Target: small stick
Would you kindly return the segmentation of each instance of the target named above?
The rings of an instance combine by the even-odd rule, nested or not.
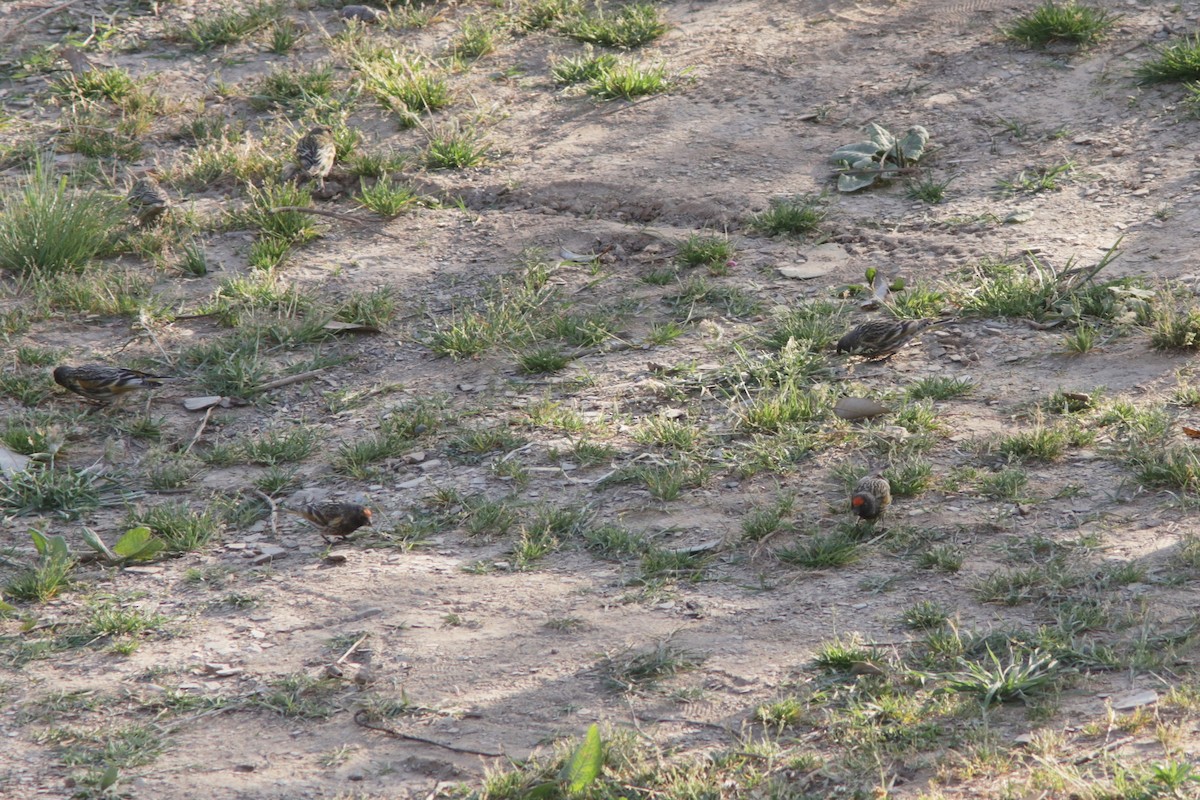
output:
[[[447,744],[411,734],[404,733],[389,727],[372,722],[366,709],[360,709],[354,714],[353,721],[359,726],[384,733],[393,737],[405,740],[417,742],[441,748],[455,752],[477,755],[494,758],[503,758],[506,754],[479,750]]]
[[[263,384],[250,390],[249,394],[255,394],[289,385],[309,380],[321,374],[325,370],[321,369],[317,369],[301,373],[283,378]]]
[[[365,224],[367,221],[354,216],[326,210],[311,207],[291,206],[283,206],[270,209],[268,213],[296,212],[327,217],[355,223],[360,225]]]
[[[0,34],[0,42],[6,41],[14,35],[19,29],[39,20],[47,16],[63,10],[79,1],[80,0],[67,0],[67,1],[42,11],[24,20],[17,23],[6,31]]]
[[[202,435],[207,425],[212,414],[218,406],[215,405],[208,408],[196,432],[185,450],[183,451],[184,455],[188,454],[192,448],[198,441]]]
[[[270,522],[274,536],[278,539],[279,533],[277,525],[278,515],[278,507],[271,497],[258,489],[254,489],[253,493],[268,504],[271,510]]]
[[[341,657],[334,662],[335,665],[340,665],[358,648],[361,643],[367,639],[370,634],[365,632],[361,637],[350,646],[348,650],[343,653]]]

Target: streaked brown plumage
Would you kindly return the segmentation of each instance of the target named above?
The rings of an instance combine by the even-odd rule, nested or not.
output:
[[[952,320],[947,319],[929,320],[892,320],[880,319],[866,322],[857,326],[844,335],[836,345],[836,352],[873,357],[891,356],[916,335],[931,327],[944,324]]]
[[[346,537],[363,526],[372,526],[372,513],[370,509],[360,504],[347,502],[320,501],[306,504],[296,509],[282,509],[288,512],[301,516],[321,529],[322,538],[329,543],[329,536]]]
[[[162,385],[161,381],[166,376],[158,376],[131,369],[98,365],[84,365],[76,367],[63,365],[55,368],[53,375],[55,382],[72,392],[95,402],[106,403],[123,394],[140,389],[156,388]]]
[[[851,497],[851,509],[862,519],[874,520],[883,516],[887,507],[891,502],[890,483],[877,472],[864,477],[857,482]]]
[[[133,184],[127,196],[127,203],[138,218],[139,224],[145,226],[155,224],[163,214],[170,207],[170,199],[154,177],[148,174],[137,179]]]
[[[323,187],[325,178],[333,168],[336,157],[336,145],[330,127],[321,126],[311,129],[297,144],[295,153],[301,177],[317,180]]]

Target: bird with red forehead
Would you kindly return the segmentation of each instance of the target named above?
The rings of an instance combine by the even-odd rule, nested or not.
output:
[[[886,509],[891,504],[891,488],[889,482],[882,475],[882,469],[871,473],[858,481],[851,496],[851,508],[860,518],[868,520],[882,519]]]
[[[284,508],[284,511],[301,516],[319,528],[323,539],[329,544],[330,537],[345,538],[363,526],[372,526],[372,510],[358,503],[329,501],[320,501],[305,504],[296,509]]]

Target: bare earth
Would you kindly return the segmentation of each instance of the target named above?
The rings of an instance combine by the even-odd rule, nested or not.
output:
[[[669,408],[703,416],[717,446],[732,446],[731,398],[669,391],[650,363],[714,369],[775,310],[861,280],[867,266],[926,285],[962,283],[961,269],[985,257],[1033,251],[1044,264],[1094,263],[1120,238],[1120,257],[1105,273],[1195,283],[1200,222],[1195,145],[1200,123],[1178,110],[1179,88],[1137,88],[1128,75],[1160,42],[1200,24],[1200,4],[1103,3],[1124,15],[1111,39],[1084,54],[1034,52],[1006,45],[997,27],[1033,2],[663,2],[669,33],[637,54],[681,77],[672,92],[627,104],[561,94],[548,76],[550,61],[581,46],[543,32],[512,41],[454,77],[456,116],[478,115],[492,150],[488,166],[460,172],[407,172],[422,192],[448,201],[383,222],[342,196],[318,205],[369,220],[364,226],[321,218],[322,237],[292,254],[280,274],[325,296],[392,286],[400,301],[396,320],[378,337],[343,338],[326,348],[352,359],[250,405],[215,413],[196,446],[199,450],[300,421],[319,429],[323,447],[299,466],[299,487],[370,500],[379,530],[391,530],[442,491],[590,509],[670,550],[706,545],[713,555],[703,579],[640,584],[635,561],[607,561],[570,542],[524,571],[512,569],[512,536],[474,537],[452,524],[412,550],[370,546],[370,535],[333,548],[346,561],[329,564],[313,530],[291,516],[226,529],[209,549],[131,571],[80,566],[78,588],[0,623],[5,647],[69,617],[97,592],[170,619],[127,656],[105,651],[103,642],[0,668],[0,797],[66,797],[80,772],[43,733],[51,727],[155,723],[154,699],[165,691],[245,700],[286,675],[321,676],[355,642],[322,720],[248,709],[161,717],[167,749],[150,764],[123,772],[121,790],[139,798],[413,798],[471,785],[504,761],[390,736],[355,725],[355,705],[370,694],[432,709],[385,723],[429,740],[520,759],[599,722],[608,730],[635,727],[673,759],[701,757],[754,733],[753,711],[810,680],[816,648],[840,636],[877,644],[880,661],[917,636],[901,624],[900,612],[925,599],[947,605],[961,630],[1034,629],[1051,621],[1037,604],[983,604],[971,591],[980,579],[1010,565],[1002,545],[1035,536],[1062,542],[1096,536],[1095,565],[1137,564],[1142,580],[1114,589],[1113,603],[1144,610],[1147,631],[1186,627],[1200,600],[1197,583],[1155,580],[1195,522],[1174,495],[1140,489],[1127,468],[1103,456],[1106,435],[1052,463],[1030,465],[1028,499],[1020,504],[940,484],[955,468],[997,464],[977,443],[1034,423],[1019,411],[1058,389],[1163,403],[1190,376],[1189,356],[1152,350],[1144,333],[1115,338],[1081,357],[1065,354],[1061,330],[1038,330],[1021,320],[973,320],[924,337],[886,364],[851,367],[854,387],[878,394],[932,374],[972,379],[973,394],[936,404],[942,440],[932,452],[933,489],[895,502],[893,522],[964,552],[958,573],[921,569],[906,549],[875,541],[855,565],[816,571],[782,564],[772,553],[799,535],[785,532],[762,544],[743,542],[741,522],[752,509],[794,492],[797,531],[827,530],[846,517],[844,487],[830,469],[863,458],[834,439],[786,471],[743,476],[721,468],[677,500],[661,503],[636,484],[597,484],[609,471],[659,451],[632,438],[638,423]],[[620,338],[634,347],[584,356],[554,377],[522,375],[504,347],[464,361],[436,357],[420,338],[519,264],[529,247],[551,254],[552,285],[582,311],[625,302]],[[200,55],[163,37],[164,30],[214,5],[179,1],[126,20],[142,48],[91,54],[96,64],[122,66],[169,98],[257,124],[248,102],[213,92],[215,79],[243,88],[277,64],[321,60],[344,24],[330,7],[290,12],[311,30],[291,56],[269,55],[257,39]],[[923,124],[936,148],[930,167],[952,181],[940,206],[907,199],[902,182],[830,199],[829,247],[754,233],[745,222],[774,198],[831,189],[829,154],[872,120],[895,132]],[[708,279],[758,298],[762,311],[737,317],[699,305],[675,343],[642,347],[652,324],[678,318],[642,275],[669,264],[677,242],[698,231],[730,232],[738,248],[731,274]],[[1106,718],[1109,697],[1195,683],[1193,643],[1170,670],[1094,672],[1068,683],[1045,718],[1015,703],[991,712],[992,733],[1004,749],[1030,730],[1057,729],[1083,754],[1109,742],[1079,732]],[[5,345],[6,363],[19,343],[66,349],[77,362],[154,356],[222,331],[211,319],[185,319],[157,330],[157,344],[119,317],[43,321]],[[369,432],[397,404],[444,394],[454,420],[365,482],[332,471],[337,444]],[[880,766],[874,783],[895,796],[1000,797],[1007,775],[939,776],[956,745]],[[640,693],[613,692],[597,669],[604,656],[666,642],[703,658],[699,666]],[[212,270],[202,279],[144,270],[180,309],[193,308],[224,279],[246,271],[247,231],[206,233]],[[459,427],[509,426],[531,444],[514,455],[530,472],[525,486],[494,473],[499,452],[470,465],[447,450]],[[571,463],[572,433],[521,424],[522,410],[549,396],[580,414],[617,453],[598,467]],[[60,110],[41,102],[53,72],[0,83],[11,139],[52,128]],[[364,99],[352,118],[371,150],[416,151],[425,140]],[[67,27],[129,4],[83,2],[25,28],[7,45],[17,50],[59,41]],[[138,465],[147,445],[114,432],[72,440],[68,462]],[[181,381],[158,393],[152,413],[164,417],[164,441],[188,444],[201,420],[177,402],[204,389]],[[261,466],[206,467],[183,497],[197,506],[248,487]],[[474,7],[450,4],[429,28],[381,32],[382,39],[438,51]],[[1001,196],[995,182],[1070,159],[1077,168],[1059,191]],[[107,508],[76,521],[42,520],[77,546],[81,524],[114,539],[125,511]],[[87,689],[104,702],[47,718],[34,711],[49,693]],[[322,393],[394,383],[403,388],[331,414]],[[1131,764],[1162,760],[1164,752],[1147,727],[1119,746]],[[182,199],[207,213],[243,202],[229,186]],[[172,164],[186,145],[155,131],[145,163]],[[28,555],[28,517],[6,520],[0,543]],[[784,278],[776,269],[833,258],[832,270],[809,281]],[[50,4],[23,0],[0,7],[0,30]],[[1200,747],[1192,715],[1174,752],[1194,762]],[[598,266],[556,260],[560,250],[608,253]],[[217,586],[185,580],[186,571],[227,566]],[[835,762],[841,751],[816,731],[810,748]],[[251,564],[266,545],[285,549],[270,564]],[[219,601],[233,591],[256,601],[242,609]],[[136,416],[138,402],[99,414]],[[10,280],[5,309],[23,302]],[[1028,126],[1018,139],[1003,120]]]

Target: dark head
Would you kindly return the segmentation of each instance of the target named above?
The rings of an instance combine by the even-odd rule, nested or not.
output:
[[[56,367],[53,371],[53,378],[56,383],[62,386],[66,386],[69,379],[70,367],[64,365]]]
[[[840,338],[836,345],[836,353],[850,352],[857,345],[857,339],[853,330]]]
[[[862,519],[875,519],[881,512],[881,506],[878,499],[869,493],[861,492],[853,495],[851,499],[852,510]]]
[[[331,128],[327,126],[317,126],[310,131],[310,135],[317,136],[328,136],[332,134]]]

